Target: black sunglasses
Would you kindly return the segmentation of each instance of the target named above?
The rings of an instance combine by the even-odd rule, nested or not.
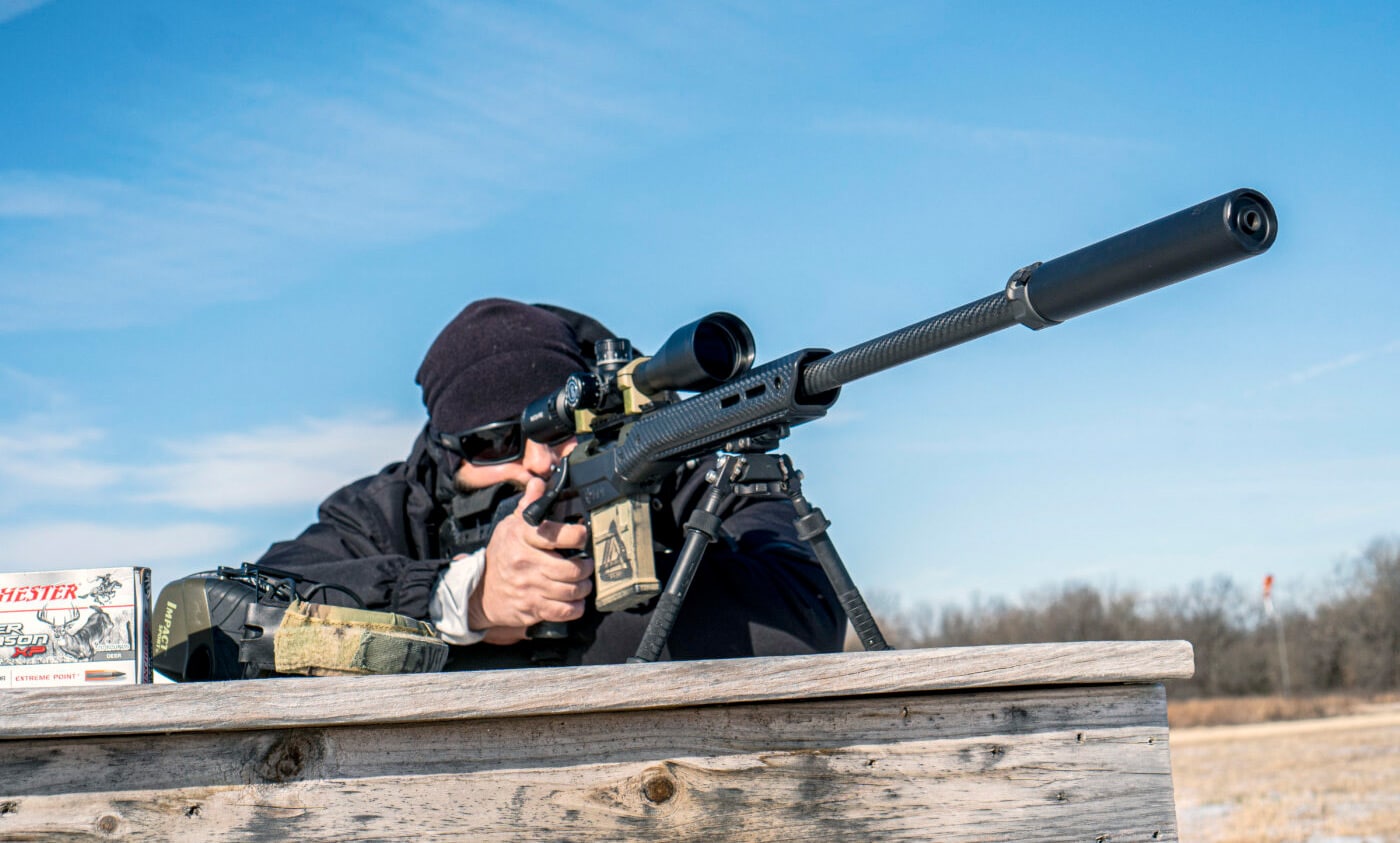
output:
[[[520,424],[517,420],[506,420],[483,425],[461,433],[453,434],[436,433],[435,438],[447,450],[459,456],[467,462],[477,466],[488,466],[508,463],[521,458],[524,452],[524,440]]]

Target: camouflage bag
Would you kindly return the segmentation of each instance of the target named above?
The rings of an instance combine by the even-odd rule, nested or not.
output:
[[[432,624],[392,613],[310,603],[297,599],[288,606],[274,637],[275,669],[277,673],[317,676],[436,672],[441,670],[448,656],[449,646],[439,639]]]

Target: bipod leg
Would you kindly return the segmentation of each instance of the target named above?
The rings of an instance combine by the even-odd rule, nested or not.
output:
[[[827,532],[830,522],[826,520],[820,509],[812,506],[801,491],[801,474],[794,469],[787,457],[783,456],[790,474],[787,484],[787,492],[799,516],[795,523],[797,534],[811,546],[865,650],[891,650],[857,587],[848,572]]]
[[[728,456],[720,459],[709,488],[685,524],[685,539],[665,589],[660,596],[635,655],[628,659],[628,663],[651,662],[658,658],[674,626],[689,587],[699,567],[700,561],[708,545],[716,540],[721,522],[721,513],[730,490]]]

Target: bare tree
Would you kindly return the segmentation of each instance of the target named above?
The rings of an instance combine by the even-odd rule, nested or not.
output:
[[[1223,575],[1149,598],[1075,582],[1031,592],[1014,602],[1000,597],[975,597],[965,605],[947,604],[936,609],[924,602],[905,609],[896,595],[874,595],[872,603],[888,638],[899,647],[949,646],[1086,640],[1185,639],[1195,645],[1196,676],[1171,685],[1175,696],[1267,694],[1278,691],[1282,669],[1274,624],[1266,620],[1259,600]],[[1300,585],[1291,591],[1292,599],[1274,604],[1287,641],[1287,672],[1294,692],[1373,691],[1400,689],[1400,538],[1374,542],[1361,557],[1337,568],[1326,588],[1309,596]]]

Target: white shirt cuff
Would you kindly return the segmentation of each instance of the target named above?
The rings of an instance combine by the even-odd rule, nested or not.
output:
[[[483,639],[484,631],[474,631],[468,628],[468,600],[481,581],[485,566],[485,547],[475,552],[454,559],[438,580],[429,603],[430,620],[437,629],[440,638],[450,644],[469,645],[477,643]]]

